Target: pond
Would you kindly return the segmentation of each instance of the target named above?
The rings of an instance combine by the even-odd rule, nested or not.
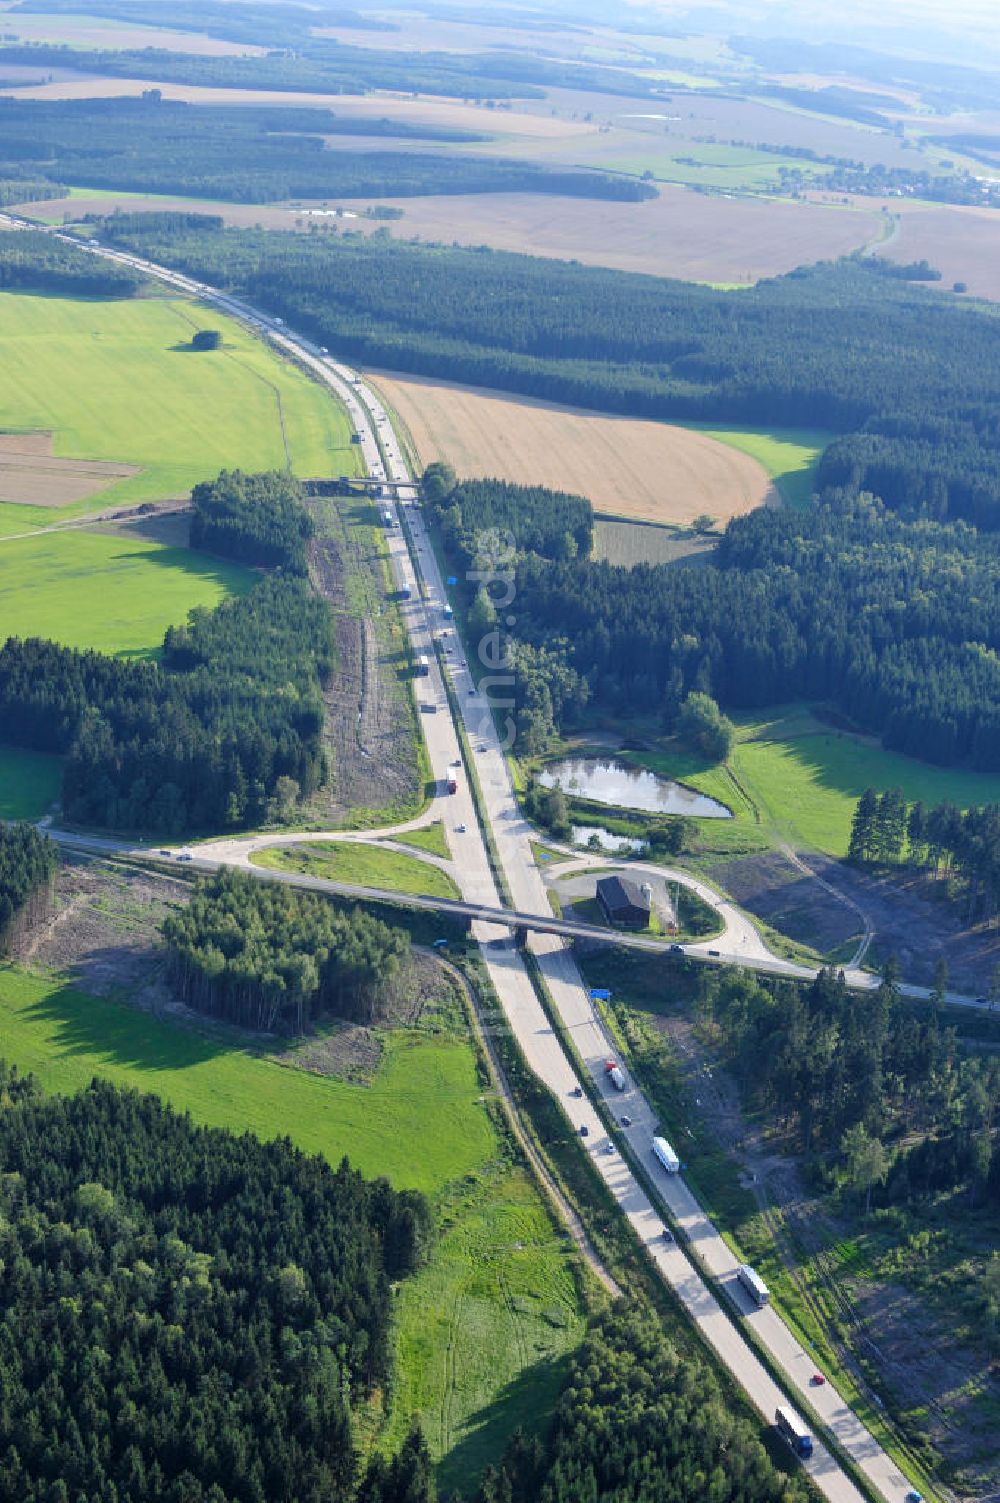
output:
[[[544,787],[559,786],[569,794],[609,806],[661,814],[681,815],[700,818],[731,818],[731,811],[717,801],[675,782],[662,778],[648,770],[631,767],[613,756],[569,758],[553,764],[541,773],[538,780]]]
[[[574,846],[594,848],[595,842],[601,852],[622,855],[643,853],[646,843],[638,838],[616,835],[598,826],[573,824],[571,828],[571,836]]]

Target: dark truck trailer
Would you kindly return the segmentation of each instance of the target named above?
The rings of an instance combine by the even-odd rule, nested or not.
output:
[[[813,1453],[813,1440],[811,1434],[802,1421],[789,1406],[778,1406],[775,1416],[775,1423],[779,1432],[799,1458],[809,1458]]]

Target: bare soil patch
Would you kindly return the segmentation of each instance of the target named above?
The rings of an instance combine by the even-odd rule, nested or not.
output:
[[[367,595],[374,613],[385,601],[380,567],[361,543],[351,539],[345,529],[341,536],[319,535],[310,543],[310,575],[315,589],[333,608],[338,656],[337,670],[324,695],[326,707],[326,741],[333,772],[331,789],[322,791],[323,807],[316,815],[332,822],[341,819],[352,809],[379,809],[414,797],[412,729],[407,705],[389,681],[394,667],[385,658],[371,614],[358,614],[358,599]]]
[[[957,908],[944,900],[940,887],[924,876],[903,872],[887,874],[869,873],[811,851],[808,860],[815,873],[858,904],[875,928],[869,964],[894,953],[898,956],[905,981],[932,986],[936,964],[942,956],[947,962],[951,987],[968,994],[985,993],[995,966],[1000,962],[1000,929],[965,925]],[[711,874],[731,893],[737,902],[794,940],[838,959],[862,934],[857,915],[776,852],[737,859],[714,867]]]
[[[106,462],[58,458],[53,455],[53,435],[49,432],[24,433],[0,433],[0,502],[52,508],[58,508],[84,500],[105,489],[116,480],[130,477],[140,472],[140,467]]]
[[[49,456],[53,454],[54,436],[52,430],[38,430],[30,432],[0,432],[0,458],[10,455],[22,455]]]
[[[451,463],[460,476],[490,476],[527,484],[540,484],[589,496],[596,510],[631,519],[685,525],[704,512],[721,522],[773,500],[773,487],[764,469],[752,458],[699,433],[659,423],[612,416],[436,381],[380,374],[374,380],[408,428],[422,465],[441,458]]]
[[[190,885],[163,875],[117,868],[105,862],[63,864],[58,870],[54,890],[54,904],[47,918],[19,937],[12,958],[22,965],[71,973],[82,989],[96,996],[117,998],[156,1015],[184,1010],[165,979],[162,953],[158,947],[158,927],[173,908],[189,899]]]

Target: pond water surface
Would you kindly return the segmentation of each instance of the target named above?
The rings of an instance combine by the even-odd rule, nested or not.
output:
[[[567,793],[609,806],[662,814],[682,815],[701,818],[732,818],[731,811],[717,801],[675,782],[663,778],[647,770],[631,767],[613,756],[571,758],[552,764],[541,773],[538,780],[544,786],[559,786]]]

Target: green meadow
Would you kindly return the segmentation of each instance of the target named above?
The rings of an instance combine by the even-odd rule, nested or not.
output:
[[[390,889],[397,892],[447,898],[459,898],[461,894],[454,880],[438,867],[417,857],[380,847],[351,842],[329,842],[306,845],[297,844],[286,847],[268,847],[253,854],[254,863],[265,867],[374,888]]]
[[[685,423],[680,426],[699,431],[756,459],[774,482],[787,506],[800,507],[807,505],[812,495],[815,472],[822,454],[836,436],[833,432],[819,429],[771,428],[765,431],[741,426],[721,429],[706,423]]]
[[[828,170],[800,159],[785,156],[780,153],[720,143],[698,143],[686,140],[676,143],[678,149],[667,151],[655,149],[609,160],[603,165],[612,170],[639,175],[650,172],[656,180],[731,191],[766,192],[781,188],[783,181],[782,169],[802,172],[809,177],[823,177]]]
[[[761,836],[782,839],[799,848],[818,850],[837,857],[846,855],[852,818],[858,798],[868,786],[881,790],[901,787],[908,801],[935,804],[948,800],[961,808],[1000,802],[1000,776],[933,766],[882,748],[874,739],[833,728],[814,717],[806,706],[796,705],[736,718],[737,734],[728,765],[709,764],[669,742],[661,752],[627,758],[667,777],[676,778],[729,806],[735,817],[728,829],[720,822],[702,822],[702,831],[715,837],[730,834],[738,845],[741,831],[759,830]]]
[[[0,431],[53,431],[55,456],[139,465],[139,474],[115,482],[90,500],[60,509],[0,503],[0,535],[46,526],[105,505],[185,496],[194,484],[228,466],[256,470],[290,467],[300,475],[358,472],[346,414],[328,393],[229,318],[185,299],[78,300],[0,292],[3,359],[0,363]],[[217,352],[194,353],[189,347],[192,335],[204,326],[221,330],[226,344]]]
[[[121,656],[151,656],[159,649],[167,626],[183,623],[196,606],[213,607],[229,596],[247,592],[256,577],[250,570],[179,547],[172,547],[141,538],[127,528],[112,534],[72,530],[0,541],[0,643],[10,635],[47,637],[71,647],[94,649]]]
[[[4,968],[0,972],[0,1050],[22,1070],[34,1072],[46,1089],[66,1093],[82,1088],[96,1073],[119,1084],[153,1092],[206,1125],[253,1132],[265,1140],[287,1132],[301,1147],[336,1164],[345,1153],[364,1174],[386,1174],[398,1187],[412,1187],[433,1194],[453,1179],[475,1172],[495,1151],[495,1134],[484,1106],[473,1053],[459,1038],[398,1032],[386,1036],[383,1062],[370,1086],[360,1086],[306,1072],[224,1044],[117,1003],[89,996],[65,981]]]
[[[40,819],[59,794],[61,785],[62,762],[59,757],[25,751],[0,745],[0,820]]]

